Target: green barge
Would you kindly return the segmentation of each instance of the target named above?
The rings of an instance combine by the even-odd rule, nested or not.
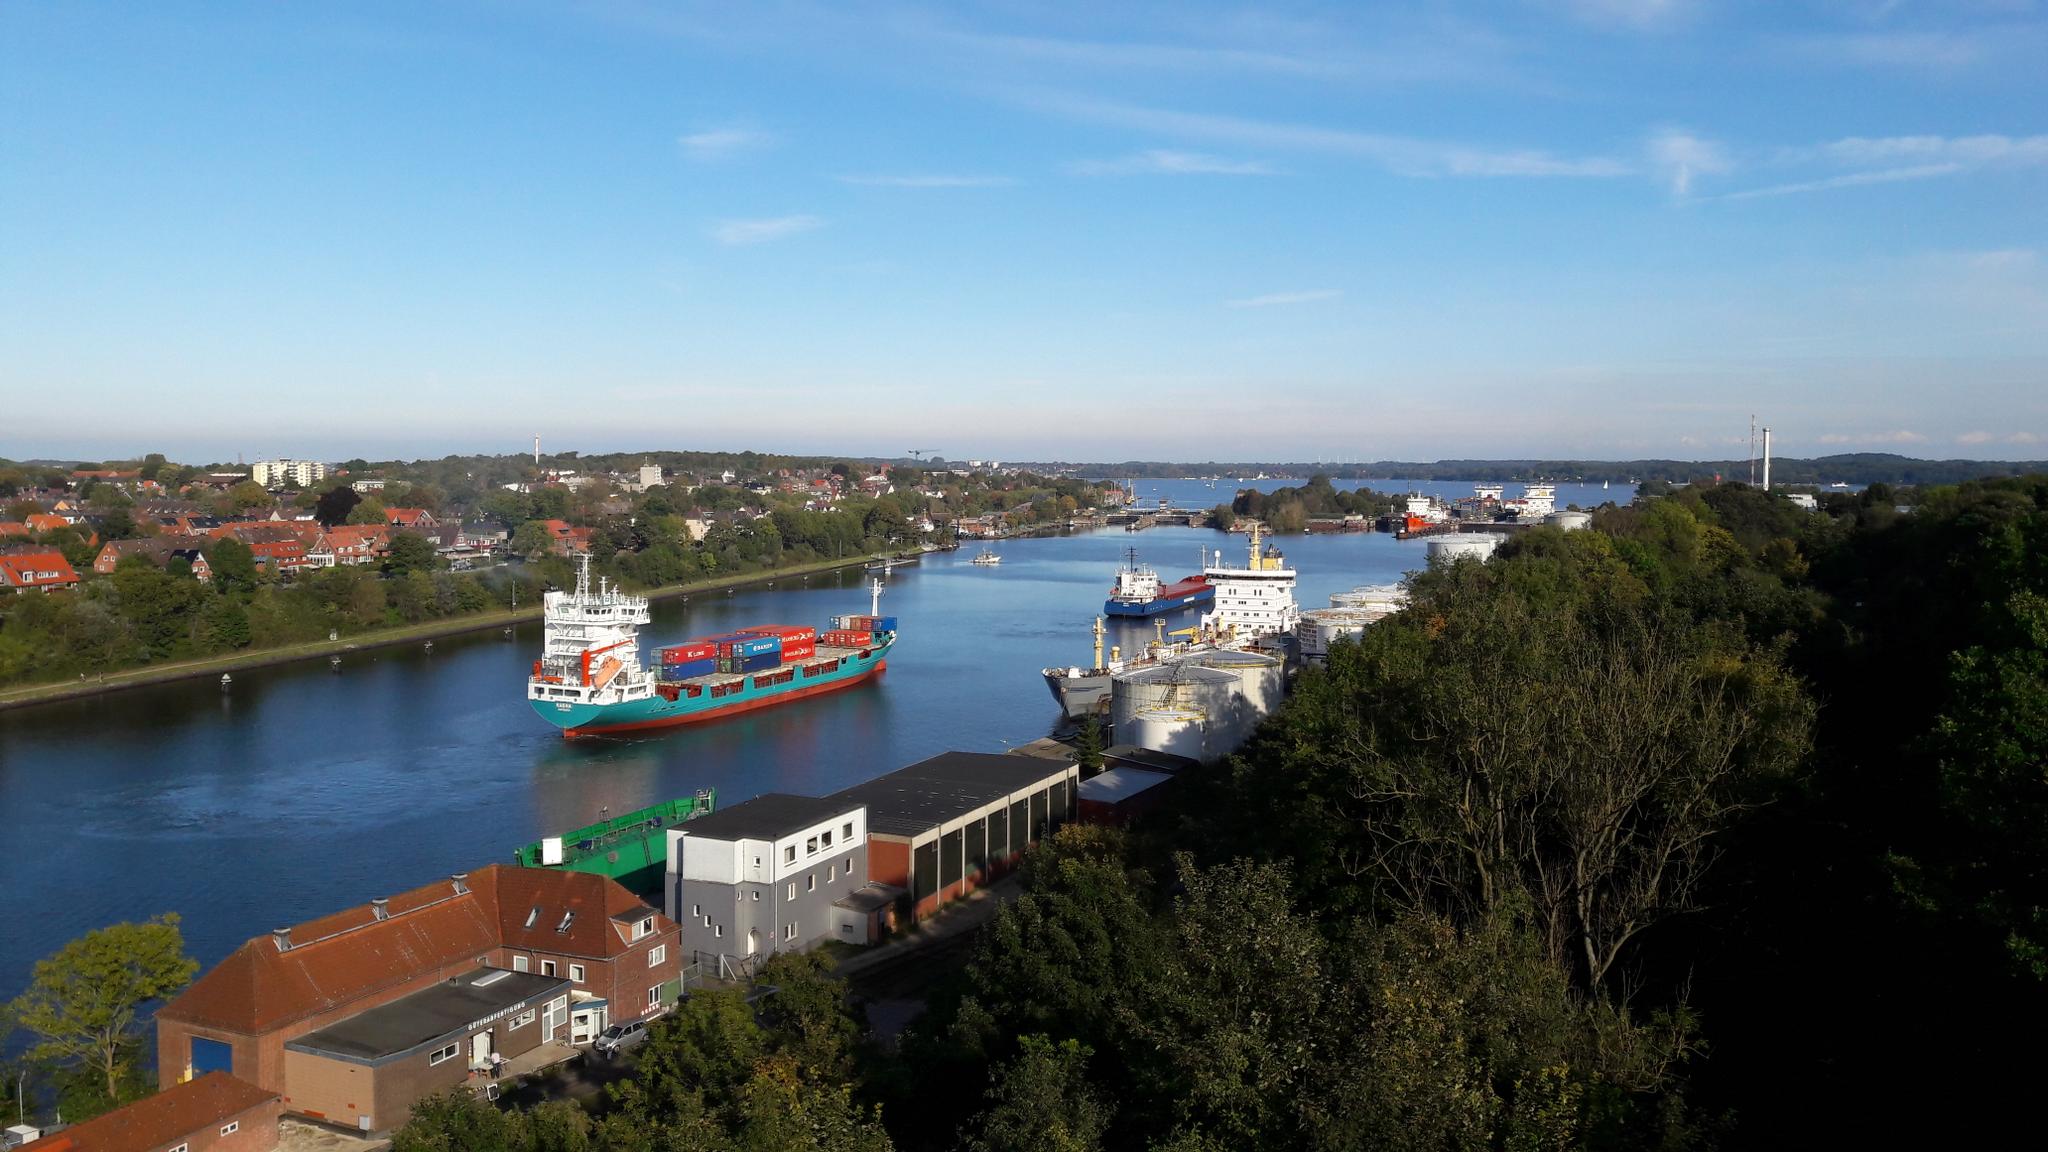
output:
[[[660,901],[666,868],[667,829],[714,810],[717,790],[709,788],[692,796],[664,802],[532,843],[514,852],[515,864],[526,867],[552,867],[595,873],[612,878],[637,895]]]

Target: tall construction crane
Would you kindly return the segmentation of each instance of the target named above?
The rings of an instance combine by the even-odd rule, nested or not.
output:
[[[939,450],[933,449],[913,449],[906,452],[913,457],[913,459],[921,461],[925,456],[936,456]]]

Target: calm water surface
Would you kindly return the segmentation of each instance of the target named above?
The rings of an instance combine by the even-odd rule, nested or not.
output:
[[[902,638],[880,679],[835,694],[668,733],[566,741],[523,700],[523,680],[540,644],[538,623],[504,637],[497,630],[346,657],[338,672],[319,661],[237,673],[231,695],[202,679],[0,714],[0,1000],[22,987],[33,961],[94,926],[177,910],[193,955],[210,965],[249,936],[498,860],[537,837],[710,786],[726,805],[766,791],[828,792],[948,749],[997,751],[1047,734],[1058,715],[1038,669],[1089,659],[1089,629],[1124,548],[1133,545],[1169,579],[1189,574],[1203,545],[1238,552],[1244,537],[1166,527],[1134,534],[1116,530],[1000,544],[1001,567],[971,566],[974,544],[893,574],[882,610],[902,618]],[[861,576],[845,573],[656,604],[646,640],[657,643],[768,621],[820,625],[832,614],[867,610]],[[1423,563],[1422,543],[1358,534],[1291,538],[1280,542],[1301,572],[1299,599],[1309,608],[1356,584],[1392,581]],[[1133,625],[1110,641],[1133,645],[1149,631]]]

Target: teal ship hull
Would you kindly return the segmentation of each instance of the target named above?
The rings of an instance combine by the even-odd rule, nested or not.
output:
[[[661,684],[655,693],[638,699],[602,704],[543,699],[530,700],[536,714],[573,736],[630,732],[715,720],[853,686],[883,671],[895,634],[881,632],[871,648],[850,651],[834,660],[822,656],[755,673],[715,675]]]

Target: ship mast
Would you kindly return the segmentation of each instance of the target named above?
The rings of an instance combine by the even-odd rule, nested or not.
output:
[[[870,615],[879,616],[879,601],[884,589],[881,579],[873,579],[871,583],[871,610]]]

